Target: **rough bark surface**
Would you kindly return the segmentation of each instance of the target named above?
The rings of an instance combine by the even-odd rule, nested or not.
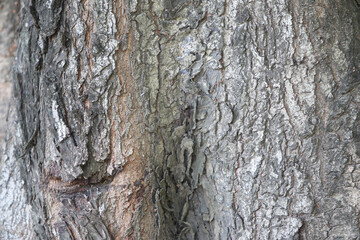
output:
[[[16,48],[15,42],[17,21],[18,1],[5,0],[0,2],[0,239],[28,239],[32,237],[31,227],[30,206],[26,204],[25,195],[25,191],[23,187],[23,181],[20,172],[20,166],[14,155],[14,146],[20,144],[19,140],[22,137],[17,130],[13,121],[15,115],[13,102],[11,97],[12,81],[12,66]],[[6,136],[6,129],[8,132]]]
[[[14,90],[17,108],[12,111],[15,119],[1,171],[1,196],[8,205],[0,205],[4,215],[0,238],[44,239],[344,239],[359,239],[360,121],[360,7],[356,0],[265,0],[130,0],[109,1],[105,0],[34,0],[21,2],[21,24],[15,69]],[[23,237],[14,226],[27,230]]]
[[[6,129],[6,118],[8,109],[8,105],[10,101],[11,91],[11,72],[14,54],[16,49],[15,38],[15,32],[17,17],[18,1],[12,1],[8,0],[0,2],[0,145],[1,150],[3,145]]]

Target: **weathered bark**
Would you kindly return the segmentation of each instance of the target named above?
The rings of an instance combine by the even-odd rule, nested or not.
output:
[[[16,48],[15,39],[15,30],[17,18],[17,14],[18,2],[14,1],[7,0],[0,2],[0,146],[1,149],[4,141],[6,129],[6,117],[11,94],[11,72],[13,59]]]
[[[17,21],[18,1],[5,0],[0,2],[0,239],[17,239],[21,238],[26,239],[31,238],[32,234],[28,229],[31,224],[30,210],[30,206],[26,204],[20,171],[20,167],[13,154],[14,146],[20,142],[15,139],[14,135],[21,138],[14,124],[9,124],[7,124],[6,120],[10,123],[14,120],[14,104],[11,98],[12,80],[12,66],[16,48],[15,40]],[[8,131],[6,136],[6,130]]]
[[[1,176],[2,195],[11,192],[8,181],[16,185],[8,203],[14,203],[0,220],[5,223],[0,238],[76,239],[359,239],[359,185],[360,59],[360,7],[356,0],[321,0],[316,1],[288,0],[202,0],[117,1],[99,0],[41,0],[21,2],[21,25],[15,69],[14,92],[16,103],[13,139],[9,139]],[[15,219],[20,229],[27,229],[26,236],[21,236],[10,223]],[[20,205],[22,213],[12,214]]]

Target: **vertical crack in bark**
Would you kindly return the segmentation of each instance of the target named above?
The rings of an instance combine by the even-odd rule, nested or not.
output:
[[[82,4],[83,10],[82,15],[81,17],[84,22],[86,26],[85,39],[86,43],[86,47],[87,59],[89,66],[89,72],[88,70],[86,77],[85,75],[85,80],[82,86],[82,92],[85,93],[87,92],[87,89],[86,89],[90,82],[92,77],[92,72],[93,66],[91,48],[92,48],[91,39],[91,32],[93,28],[92,25],[91,14],[90,14],[93,10],[91,6],[89,5],[91,4],[90,0],[82,0]],[[84,101],[85,106],[89,111],[90,109],[90,103],[88,97],[87,95]],[[80,59],[80,71],[81,69],[81,57]],[[79,78],[82,74],[82,72],[79,72]]]

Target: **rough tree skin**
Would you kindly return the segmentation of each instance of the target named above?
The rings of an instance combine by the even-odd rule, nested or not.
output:
[[[355,0],[81,0],[30,0],[21,2],[18,48],[14,73],[14,95],[16,102],[12,109],[6,151],[1,161],[0,194],[0,239],[285,239],[359,239],[360,186],[360,4]]]
[[[4,0],[0,2],[0,143],[1,149],[3,145],[6,132],[6,119],[7,115],[8,107],[10,100],[12,85],[11,71],[12,67],[13,59],[16,51],[15,36],[15,32],[17,16],[16,12],[18,4],[17,1],[8,0]]]

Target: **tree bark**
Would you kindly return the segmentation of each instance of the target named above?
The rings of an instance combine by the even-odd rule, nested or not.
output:
[[[0,207],[3,212],[0,238],[9,239],[330,239],[359,239],[360,119],[360,4],[355,0],[253,0],[121,0],[117,1],[99,0],[34,0],[21,2],[19,40],[14,73],[14,94],[16,101],[6,151],[1,164],[0,195],[4,202]]]
[[[16,49],[15,36],[15,31],[17,20],[18,1],[5,0],[0,3],[0,148],[2,148],[4,141],[6,130],[6,120],[8,105],[10,101],[11,91],[11,72],[14,54]]]

